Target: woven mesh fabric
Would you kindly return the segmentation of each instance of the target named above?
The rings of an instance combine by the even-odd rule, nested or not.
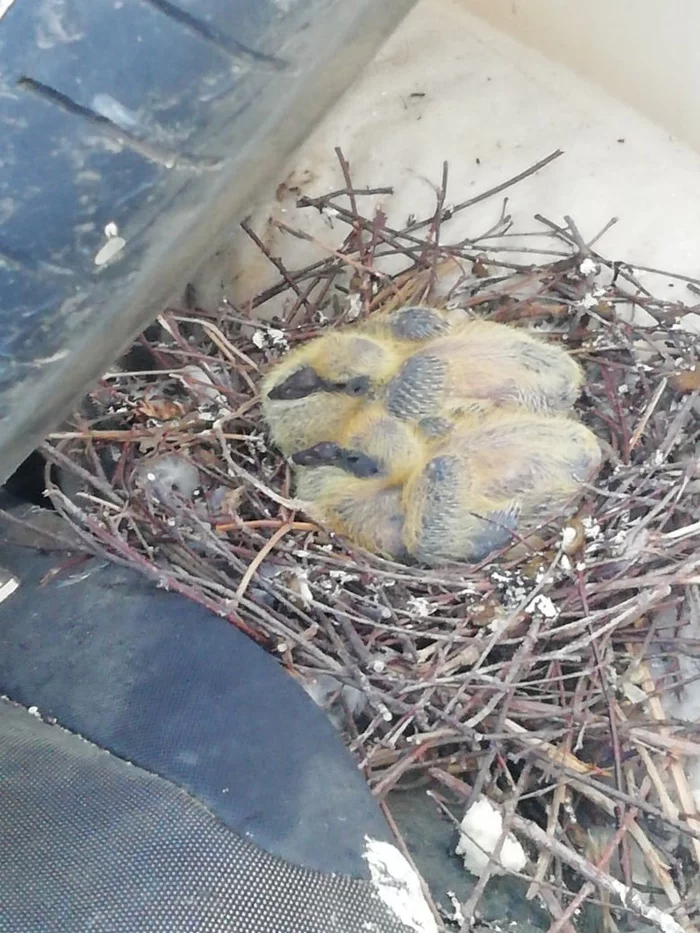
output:
[[[368,882],[339,875],[326,875],[287,863],[234,834],[196,800],[169,782],[116,758],[79,737],[45,723],[6,701],[0,701],[0,933],[225,933],[406,933],[406,928],[388,910]]]

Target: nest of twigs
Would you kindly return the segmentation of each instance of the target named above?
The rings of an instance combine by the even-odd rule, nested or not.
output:
[[[552,914],[554,930],[576,930],[575,912],[587,898],[610,904],[606,922],[630,913],[667,932],[690,929],[700,904],[695,878],[700,864],[700,830],[689,775],[700,745],[681,712],[700,628],[696,583],[700,582],[699,369],[697,341],[683,320],[692,310],[693,280],[670,277],[688,302],[655,298],[624,263],[605,260],[568,217],[560,225],[538,216],[534,225],[550,242],[526,249],[514,235],[505,204],[496,225],[477,239],[449,244],[449,220],[455,213],[514,184],[549,161],[464,204],[446,208],[444,175],[434,216],[392,230],[368,193],[355,190],[341,155],[346,187],[304,204],[348,229],[340,250],[319,247],[319,260],[304,269],[288,270],[276,259],[280,282],[242,307],[166,311],[136,344],[125,369],[107,374],[68,429],[51,436],[45,454],[55,466],[51,499],[90,550],[132,567],[223,616],[267,648],[335,714],[373,789],[381,798],[404,781],[429,777],[437,804],[457,818],[482,793],[503,808],[506,828],[516,832],[530,855],[528,878]],[[607,464],[576,515],[543,527],[515,557],[508,554],[480,566],[450,566],[438,571],[393,564],[352,548],[309,522],[293,498],[288,464],[265,440],[257,393],[260,374],[290,346],[376,310],[408,303],[452,303],[492,320],[535,329],[566,347],[585,367],[588,381],[577,411],[606,445]],[[472,915],[494,863],[480,880],[463,914]],[[260,317],[276,300],[277,318]]]

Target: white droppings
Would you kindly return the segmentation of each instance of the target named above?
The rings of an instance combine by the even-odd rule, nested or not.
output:
[[[595,274],[600,270],[597,264],[591,257],[586,257],[579,266],[579,272],[585,276]]]
[[[8,598],[19,588],[20,584],[19,580],[14,575],[9,575],[0,582],[0,604]]]
[[[598,299],[594,295],[589,293],[583,296],[579,302],[579,305],[586,310],[590,310],[594,308],[598,305]]]
[[[68,356],[69,350],[60,350],[50,356],[41,358],[36,358],[32,361],[34,366],[40,366],[54,363]]]
[[[586,538],[593,541],[598,540],[602,534],[600,525],[594,518],[587,516],[583,518],[582,523],[586,534]]]
[[[356,292],[351,294],[348,300],[348,308],[346,317],[349,322],[355,321],[360,315],[362,308],[362,296]]]
[[[406,608],[412,618],[423,618],[428,616],[435,612],[438,607],[430,603],[428,599],[424,597],[417,597],[411,596],[407,601]]]
[[[455,851],[457,855],[461,855],[466,869],[477,877],[483,872],[503,833],[503,820],[500,812],[486,797],[482,797],[468,809],[460,823],[460,838]],[[527,856],[523,848],[513,834],[509,833],[503,843],[495,871],[501,873],[505,870],[521,872],[527,864]]]
[[[332,569],[328,571],[328,576],[334,580],[338,581],[340,584],[344,584],[356,581],[360,579],[359,574],[353,573],[340,569]]]
[[[107,239],[107,242],[103,245],[94,258],[94,264],[99,267],[103,266],[109,262],[118,255],[122,251],[126,244],[126,240],[119,236],[114,236]]]
[[[527,606],[525,611],[530,614],[538,613],[548,619],[555,619],[559,616],[559,611],[551,599],[547,595],[540,594],[533,599]]]
[[[366,847],[364,857],[368,864],[372,881],[378,896],[403,925],[416,933],[437,933],[437,925],[422,891],[419,877],[396,847],[389,843],[365,837]]]
[[[461,904],[455,893],[455,892],[449,890],[446,892],[454,911],[451,921],[461,928],[465,924],[465,919]]]
[[[286,352],[289,348],[289,344],[287,334],[278,328],[268,327],[264,329],[259,329],[254,332],[251,337],[252,343],[259,349],[270,348],[274,347]]]

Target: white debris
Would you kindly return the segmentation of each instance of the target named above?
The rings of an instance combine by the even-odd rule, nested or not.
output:
[[[452,905],[454,913],[452,917],[450,918],[452,922],[461,928],[465,922],[464,914],[459,900],[454,892],[448,890],[446,893]]]
[[[267,330],[267,336],[274,346],[279,346],[284,348],[288,348],[288,342],[286,333],[284,331],[277,328],[269,327]]]
[[[592,293],[588,293],[581,298],[579,302],[580,306],[587,310],[590,310],[594,308],[598,305],[598,300]]]
[[[0,571],[0,604],[19,589],[20,583],[18,579],[9,573],[5,575],[3,580],[3,573]]]
[[[346,315],[347,320],[350,322],[355,321],[360,315],[362,308],[362,296],[356,292],[351,294],[348,301],[348,309]]]
[[[120,253],[121,253],[126,244],[126,240],[122,237],[118,236],[113,236],[108,238],[102,247],[98,251],[94,258],[94,264],[99,267],[104,266]]]
[[[396,847],[389,843],[365,837],[366,847],[364,857],[368,864],[373,884],[379,897],[403,925],[416,933],[437,933],[438,930],[435,919],[423,894],[419,877]]]
[[[406,608],[412,617],[424,618],[430,615],[436,611],[438,607],[431,604],[427,598],[423,597],[417,597],[411,596],[406,603]]]
[[[313,605],[313,593],[309,583],[309,579],[307,570],[303,568],[295,568],[294,581],[300,597],[302,601],[307,608]]]
[[[539,613],[547,619],[555,619],[559,616],[559,611],[550,598],[544,594],[539,594],[528,604],[525,611],[530,614]]]
[[[258,349],[271,348],[275,347],[285,351],[289,349],[289,345],[286,333],[278,328],[268,327],[264,329],[260,328],[251,335],[251,341]]]
[[[582,523],[586,533],[586,538],[593,541],[598,540],[601,536],[601,528],[598,522],[589,516],[583,518]]]
[[[503,820],[500,812],[486,797],[482,797],[468,809],[460,824],[460,838],[455,851],[457,855],[462,856],[465,867],[470,873],[479,876],[487,866],[489,859],[503,833]],[[527,864],[527,856],[523,848],[513,834],[509,833],[502,846],[496,869],[500,874],[505,870],[521,872]]]
[[[586,257],[579,266],[579,272],[585,276],[596,274],[599,270],[598,264],[590,257]]]
[[[121,127],[128,129],[132,129],[138,126],[139,122],[138,118],[135,113],[130,110],[114,98],[107,94],[103,93],[98,93],[92,97],[92,108],[102,116]]]

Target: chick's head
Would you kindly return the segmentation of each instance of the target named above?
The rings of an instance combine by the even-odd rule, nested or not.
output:
[[[416,428],[391,416],[379,401],[368,402],[337,434],[337,441],[325,441],[293,454],[292,459],[297,467],[297,497],[310,501],[309,514],[330,529],[350,537],[355,543],[388,557],[399,559],[408,559],[403,540],[404,513],[401,500],[403,483],[411,473],[420,468],[427,455],[427,441]]]
[[[381,401],[374,401],[367,404],[348,420],[339,436],[341,450],[359,453],[376,464],[381,474],[390,482],[396,484],[403,482],[409,474],[423,463],[427,454],[428,439],[419,426],[392,416]]]
[[[354,543],[372,552],[391,559],[404,560],[407,556],[403,543],[404,516],[402,509],[400,488],[390,483],[374,462],[360,453],[341,449],[320,451],[312,448],[310,452],[295,453],[294,458],[298,465],[296,495],[307,502],[306,511],[313,519],[333,532],[346,536]],[[331,453],[335,458],[324,464],[322,459]]]
[[[331,333],[305,344],[285,357],[267,376],[261,389],[263,413],[273,440],[286,454],[327,440],[334,440],[346,421],[393,375],[400,363],[401,353],[387,340],[353,331]]]

